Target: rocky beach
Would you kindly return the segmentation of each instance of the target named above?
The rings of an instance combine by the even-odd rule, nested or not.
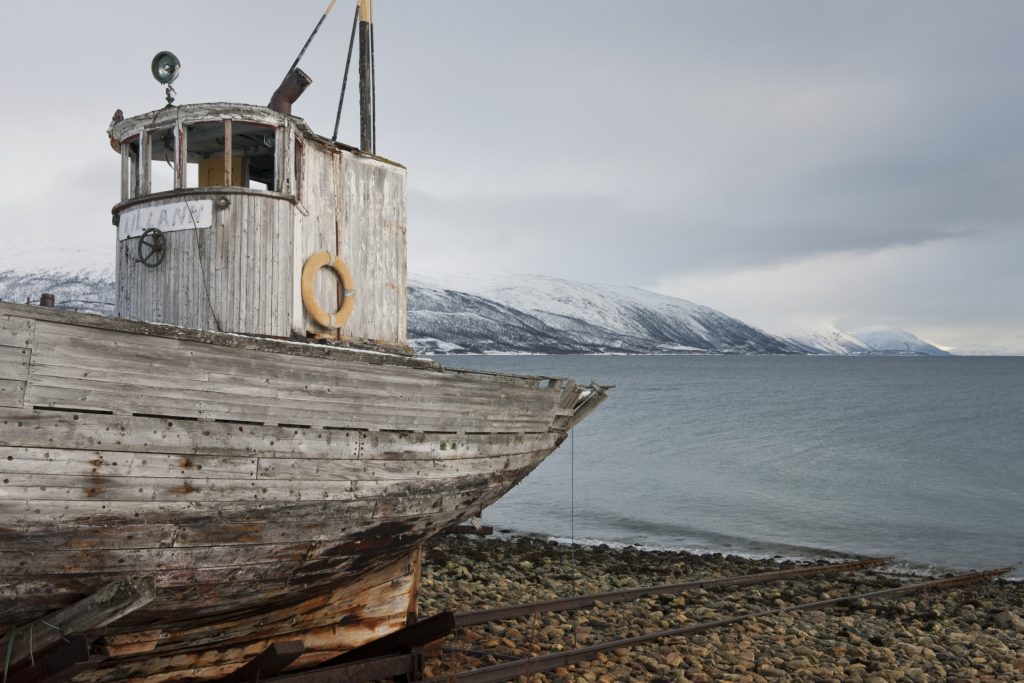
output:
[[[943,680],[1024,681],[1024,583],[995,580],[942,591],[929,591],[820,610],[761,617],[687,637],[677,637],[599,655],[595,660],[518,680],[534,682],[633,681],[683,682],[730,681],[924,681]],[[420,614],[425,617],[445,610],[466,611],[628,588],[797,568],[799,563],[728,555],[564,545],[527,537],[489,538],[442,535],[427,544],[419,601]],[[694,590],[596,606],[581,611],[540,614],[514,621],[500,621],[463,629],[444,642],[444,651],[428,650],[426,677],[507,661],[512,657],[534,656],[752,612],[891,588],[925,578],[889,573],[883,569],[821,575],[747,586]]]

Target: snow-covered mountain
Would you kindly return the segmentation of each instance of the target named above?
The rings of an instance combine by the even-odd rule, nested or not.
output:
[[[865,344],[874,354],[899,355],[948,356],[950,354],[906,331],[888,327],[877,326],[858,329],[850,333],[856,338]]]
[[[852,335],[833,326],[828,326],[816,331],[795,334],[787,338],[806,352],[812,354],[843,355],[854,355],[871,353],[871,349],[863,342]]]
[[[840,355],[900,355],[945,356],[950,354],[906,331],[888,327],[868,327],[849,332],[844,331],[832,326],[827,326],[816,331],[788,335],[787,339],[808,353],[813,354]]]
[[[116,296],[113,273],[102,270],[85,270],[73,273],[49,271],[26,273],[10,270],[0,271],[0,301],[19,303],[37,302],[41,294],[45,292],[54,294],[59,308],[108,315],[113,315],[115,306]]]
[[[785,338],[767,333],[708,307],[632,287],[591,285],[542,276],[503,275],[439,279],[413,275],[409,279],[409,334],[411,346],[424,353],[692,353],[877,355],[950,355],[905,331],[881,327],[866,328],[850,333],[831,327]],[[55,294],[59,308],[112,315],[115,298],[112,272],[100,270],[25,273],[11,270],[0,271],[0,301],[35,302],[44,291]],[[964,349],[963,353],[1004,355],[1005,349]]]
[[[950,354],[958,356],[1007,356],[1024,355],[1024,351],[1015,351],[1002,346],[978,344],[971,344],[957,347],[950,349]]]
[[[804,352],[791,343],[710,308],[679,299],[632,287],[591,285],[542,276],[498,275],[483,277],[463,277],[440,280],[411,275],[409,283],[409,343],[422,352],[521,353],[705,353],[788,354]]]

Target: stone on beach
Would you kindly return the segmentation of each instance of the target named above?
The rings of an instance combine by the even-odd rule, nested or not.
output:
[[[1024,626],[1019,612],[1024,602],[1024,584],[995,581],[952,590],[905,595],[886,601],[858,601],[855,607],[773,615],[693,635],[689,638],[676,637],[604,653],[593,660],[519,680],[568,682],[573,681],[926,681],[946,679],[1024,681]],[[714,554],[699,556],[681,552],[622,550],[601,546],[576,548],[525,537],[479,539],[460,536],[441,536],[427,543],[420,596],[420,615],[427,616],[445,610],[465,611],[621,589],[793,568],[795,564]],[[509,656],[534,656],[775,607],[777,600],[789,605],[894,587],[914,578],[868,571],[646,597],[635,601],[599,603],[589,609],[539,615],[463,629],[445,643],[456,648],[493,651],[497,656],[452,658],[442,653],[427,660],[434,676],[503,661]]]

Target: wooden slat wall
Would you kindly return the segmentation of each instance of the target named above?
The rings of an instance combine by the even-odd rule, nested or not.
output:
[[[122,241],[117,248],[117,312],[120,317],[208,330],[282,337],[311,333],[404,346],[407,340],[406,253],[406,171],[398,166],[308,140],[304,146],[301,208],[284,196],[255,192],[212,192],[154,198],[145,206],[159,206],[184,200],[195,201],[228,197],[230,206],[214,211],[214,225],[208,229],[165,232],[167,248],[164,262],[152,269],[137,262],[137,237]],[[310,319],[297,293],[304,260],[320,250],[342,255],[355,278],[356,306],[347,323],[337,332],[321,329]],[[327,311],[337,310],[340,299],[339,280],[325,268],[316,277],[317,301]]]
[[[292,279],[298,276],[292,271],[293,204],[285,198],[259,193],[224,193],[231,203],[227,209],[215,210],[213,227],[207,229],[165,232],[167,248],[164,262],[155,268],[148,268],[137,262],[137,238],[125,240],[117,246],[117,309],[119,317],[171,324],[189,328],[286,337],[290,334],[291,296]],[[220,193],[188,194],[189,201],[215,199]],[[181,201],[181,196],[153,199],[150,207]]]
[[[315,252],[323,250],[340,254],[349,267],[355,280],[356,302],[352,315],[336,336],[403,344],[407,342],[406,253],[406,173],[404,168],[359,155],[308,143],[304,166],[305,193],[303,201],[310,215],[300,219],[302,248],[296,268],[300,272],[302,262]],[[337,278],[325,270],[317,276],[316,287],[318,301],[325,310],[336,311],[340,302]],[[306,331],[329,333],[316,325],[303,310],[295,325]]]
[[[0,316],[0,407],[19,408],[23,406],[28,379],[32,351],[31,346],[34,337],[35,321],[30,319],[16,318],[8,316]]]

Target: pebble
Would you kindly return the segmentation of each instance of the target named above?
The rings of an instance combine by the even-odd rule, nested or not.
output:
[[[1024,681],[1024,584],[996,581],[960,589],[872,601],[857,599],[851,607],[774,615],[680,638],[672,638],[600,654],[596,659],[519,681],[691,683],[718,681],[840,680],[921,682],[946,679]],[[666,551],[619,550],[603,546],[571,548],[531,538],[482,538],[442,535],[428,542],[419,593],[419,614],[425,617],[444,610],[473,610],[626,588],[779,570],[796,564],[713,554],[700,556]],[[538,615],[463,629],[445,644],[468,650],[534,656],[726,617],[734,614],[895,587],[908,579],[874,571],[816,577],[751,586],[689,591],[626,602],[601,602],[586,610]],[[506,660],[472,655],[445,656],[434,653],[426,659],[430,674],[437,676]]]

